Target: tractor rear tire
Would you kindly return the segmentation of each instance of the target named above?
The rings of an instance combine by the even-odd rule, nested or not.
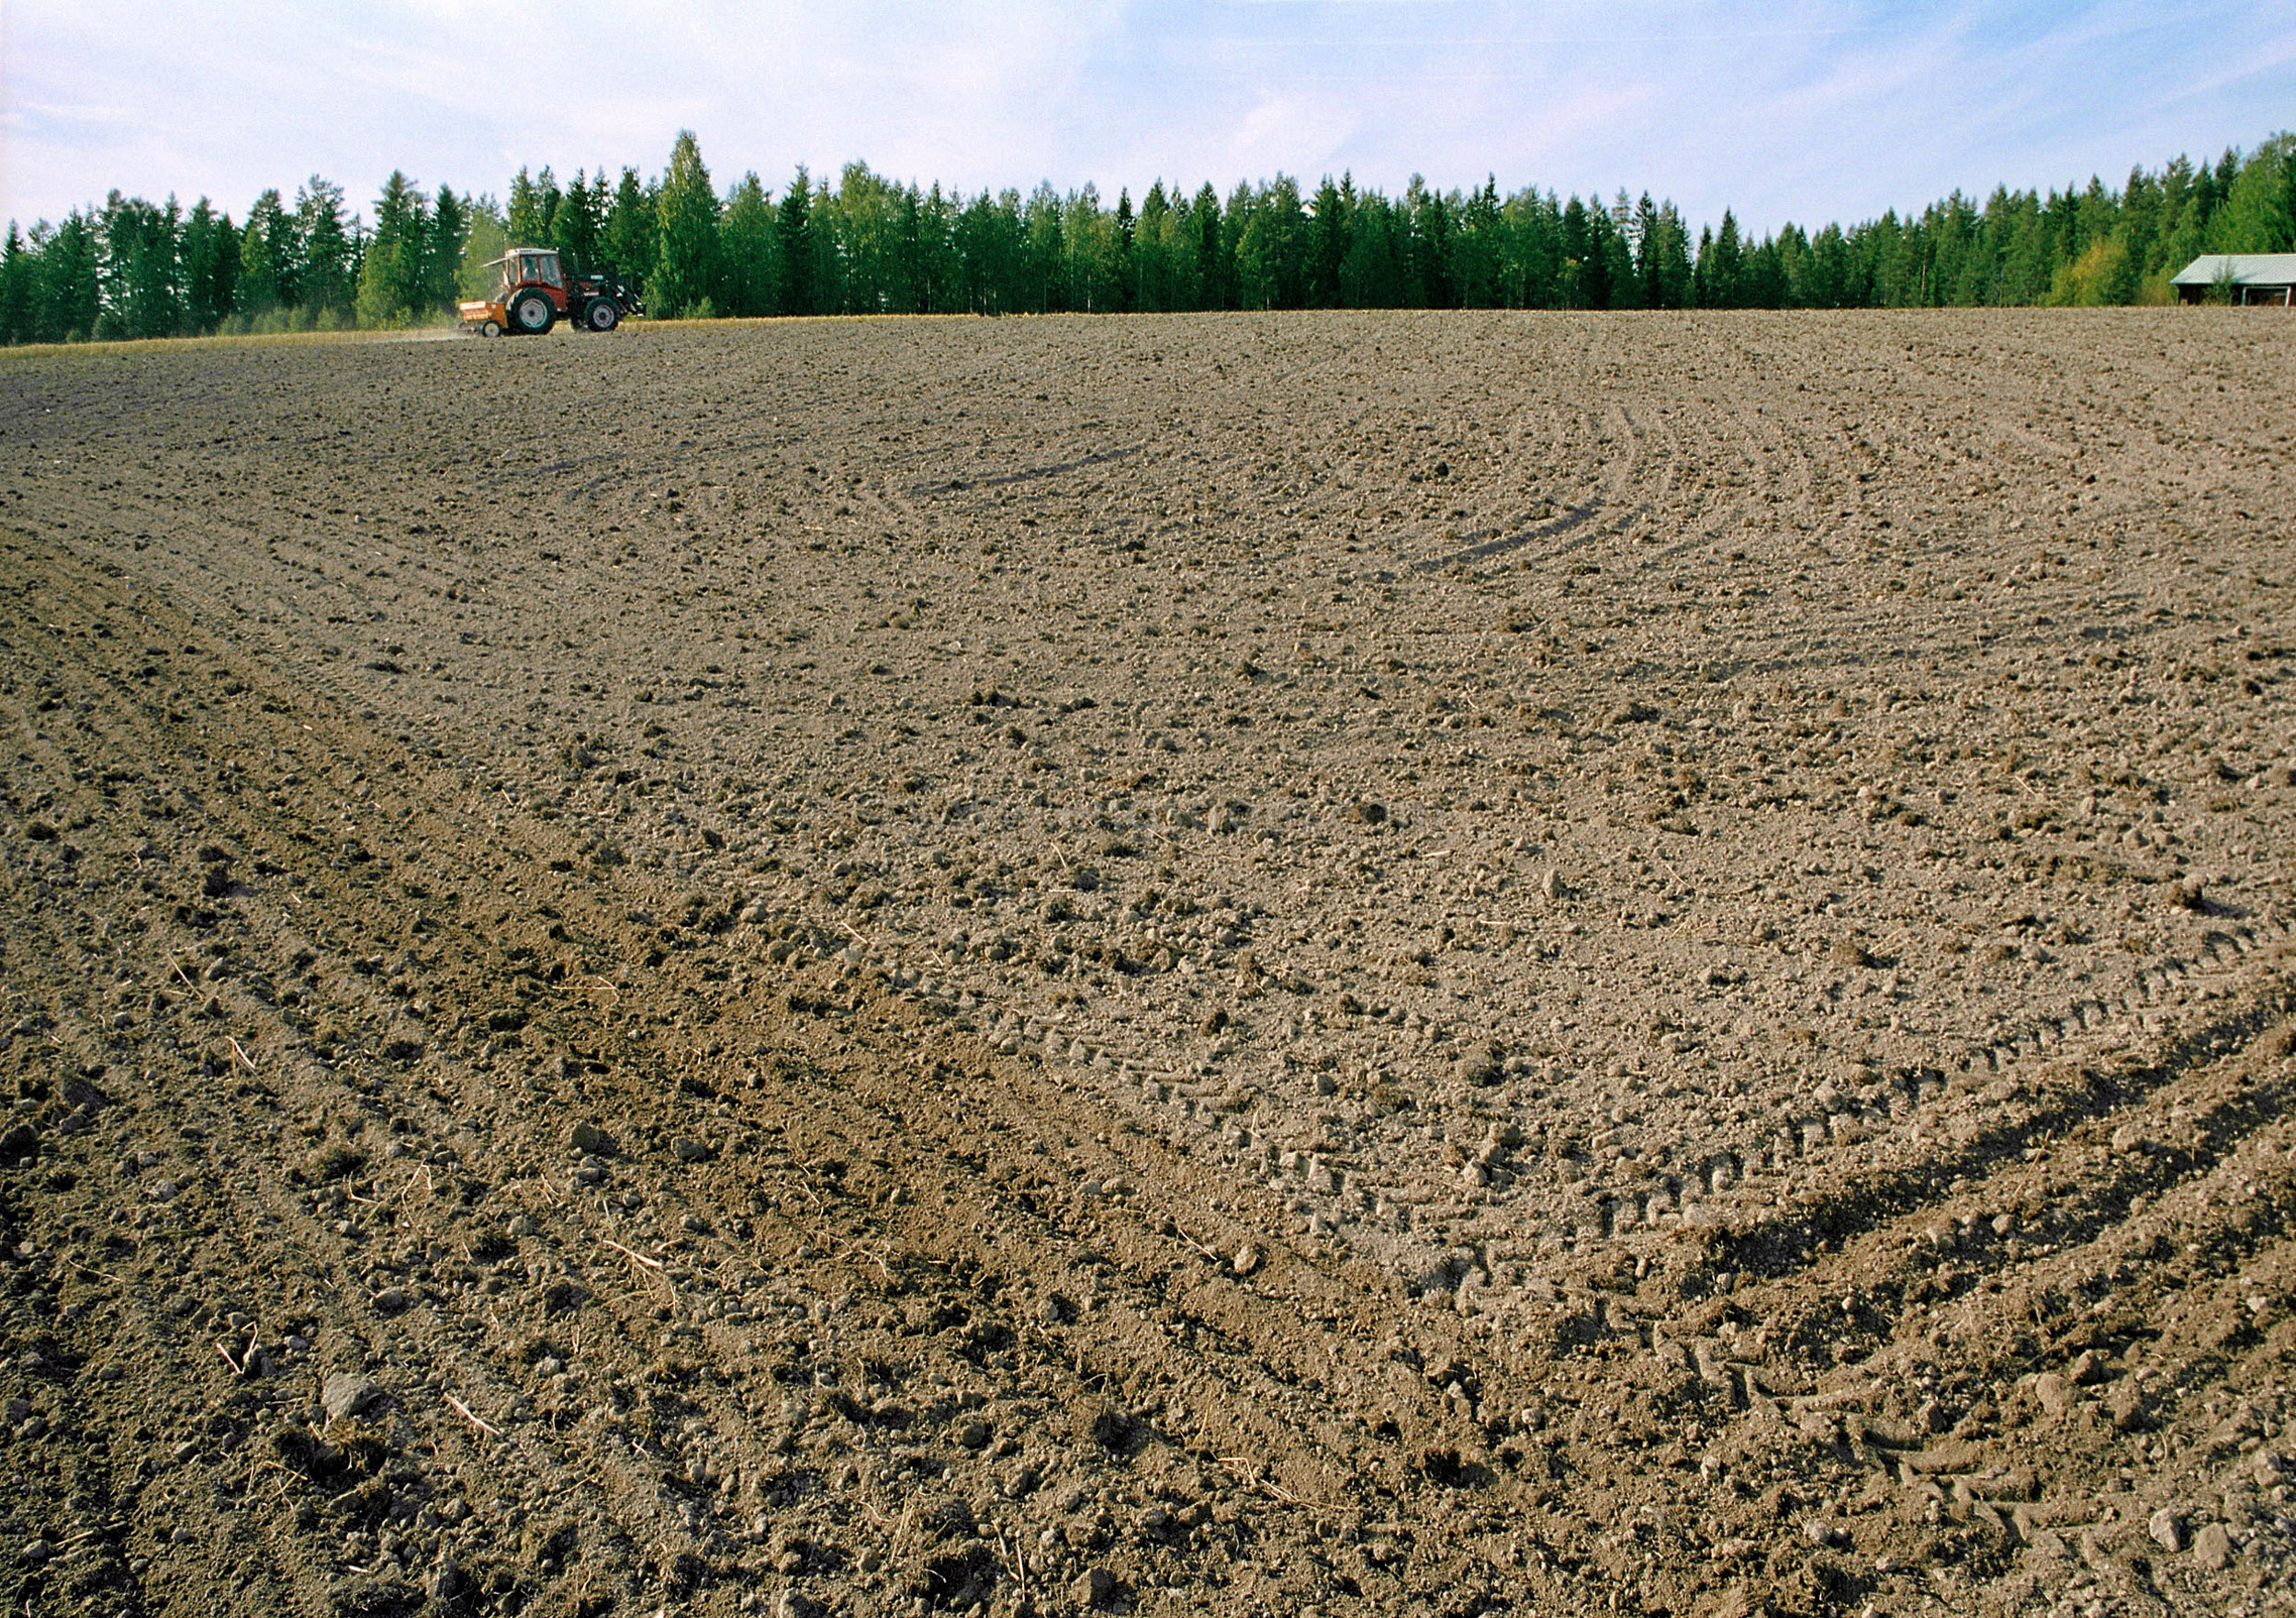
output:
[[[512,330],[531,336],[547,334],[555,321],[557,313],[551,299],[542,291],[530,290],[520,294],[512,301],[509,313]]]
[[[596,298],[587,307],[582,321],[589,331],[602,332],[612,331],[619,322],[620,311],[611,298]]]

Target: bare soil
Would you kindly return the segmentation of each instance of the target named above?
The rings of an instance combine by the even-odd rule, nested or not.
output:
[[[0,1605],[29,1613],[1441,1613],[2287,1612],[2296,1559],[2296,1121],[2290,322],[2245,310],[1811,317],[1336,316],[774,323],[498,343],[188,346],[0,355]]]

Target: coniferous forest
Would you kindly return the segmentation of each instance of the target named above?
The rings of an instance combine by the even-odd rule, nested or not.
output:
[[[2181,157],[2110,185],[1950,196],[1914,214],[1751,237],[1730,213],[1693,231],[1671,201],[1497,188],[1438,191],[1416,177],[1396,197],[1326,176],[1310,195],[1289,175],[1220,192],[1157,182],[1109,203],[1094,188],[962,194],[895,182],[853,163],[832,183],[800,170],[776,191],[752,173],[720,189],[691,133],[682,133],[661,174],[519,172],[501,197],[427,191],[394,172],[367,212],[351,210],[343,189],[314,174],[292,197],[265,190],[238,220],[203,197],[190,208],[123,196],[7,233],[0,266],[0,342],[13,343],[433,323],[490,283],[485,265],[511,243],[556,245],[576,268],[608,271],[642,290],[655,317],[1382,308],[1677,309],[2100,305],[2169,302],[2169,276],[2202,253],[2296,251],[2296,133],[2199,164]]]

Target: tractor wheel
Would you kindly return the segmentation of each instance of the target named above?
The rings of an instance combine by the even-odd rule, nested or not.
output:
[[[479,329],[481,336],[490,338],[499,337],[502,332],[502,327],[499,322],[490,320],[482,323]]]
[[[601,332],[613,331],[621,317],[617,307],[610,298],[596,298],[589,305],[584,316],[584,322],[589,330]]]
[[[512,301],[509,313],[513,330],[525,334],[539,335],[547,333],[555,322],[556,310],[549,298],[540,290],[531,290],[521,294]]]

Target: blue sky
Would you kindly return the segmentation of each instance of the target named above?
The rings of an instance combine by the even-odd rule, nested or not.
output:
[[[2044,187],[2254,141],[2296,123],[2296,14],[2266,0],[2016,4],[1814,0],[1471,4],[1458,0],[1112,0],[827,4],[557,0],[525,7],[496,0],[8,0],[0,23],[0,213],[27,222],[123,191],[214,199],[239,218],[257,190],[323,173],[365,209],[393,166],[430,186],[499,193],[518,165],[661,167],[678,129],[693,128],[720,186],[753,167],[777,188],[800,161],[818,174],[857,158],[893,176],[980,186],[1097,184],[1108,197],[1161,176],[1186,184],[1352,170],[1359,182],[1397,189],[1415,172],[1447,188],[1496,174],[1502,187],[1671,195],[1695,224],[1732,207],[1754,227],[1863,218],[1999,182]]]

